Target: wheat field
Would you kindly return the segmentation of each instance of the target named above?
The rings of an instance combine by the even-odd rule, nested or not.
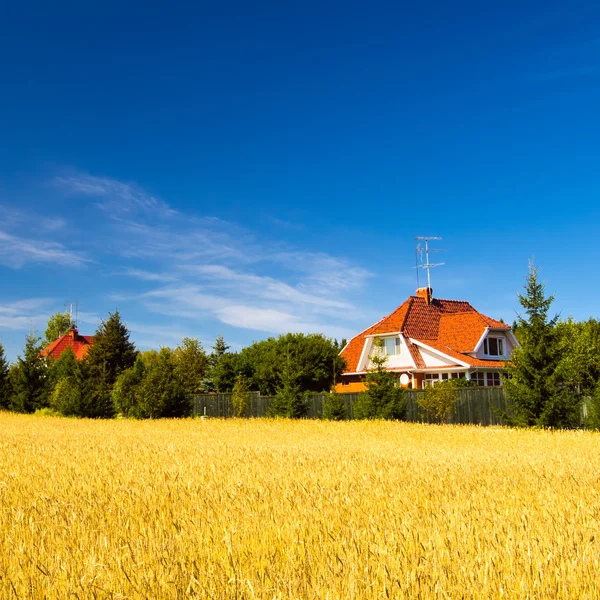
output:
[[[2,598],[596,598],[600,596],[600,436],[587,432],[551,432],[379,422],[329,422],[272,420],[92,421],[0,414],[0,589]]]

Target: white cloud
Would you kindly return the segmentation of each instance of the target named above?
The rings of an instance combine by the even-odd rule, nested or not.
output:
[[[52,300],[49,298],[30,298],[8,303],[0,303],[0,329],[17,330],[27,330],[45,325],[49,317],[49,313],[45,309]]]
[[[13,268],[20,268],[29,263],[46,263],[62,266],[79,267],[90,261],[83,254],[69,249],[57,242],[31,239],[15,236],[0,230],[0,264]]]

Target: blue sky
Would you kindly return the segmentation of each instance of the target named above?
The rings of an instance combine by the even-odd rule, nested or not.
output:
[[[351,336],[393,310],[416,288],[414,235],[441,235],[446,265],[432,272],[434,296],[468,300],[482,312],[511,322],[532,254],[562,316],[598,317],[597,226],[600,210],[600,4],[577,2],[504,2],[356,3],[350,2],[256,3],[15,3],[3,9],[0,33],[0,338],[11,360],[17,356],[32,325],[43,333],[48,316],[71,302],[78,302],[80,332],[92,334],[101,318],[118,307],[140,348],[176,345],[183,336],[199,337],[207,347],[221,333],[234,348],[286,331],[318,331],[337,338]]]

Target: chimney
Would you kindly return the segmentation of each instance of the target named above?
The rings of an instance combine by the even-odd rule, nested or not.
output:
[[[418,288],[416,291],[416,295],[419,297],[424,299],[428,305],[430,305],[433,298],[433,293],[432,288],[428,287],[423,287],[425,288]]]
[[[76,327],[74,326],[72,326],[68,333],[69,337],[73,339],[74,340],[76,340],[78,336],[78,331]]]

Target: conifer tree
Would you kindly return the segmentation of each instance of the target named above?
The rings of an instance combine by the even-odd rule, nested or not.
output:
[[[385,369],[387,357],[382,355],[380,350],[383,345],[381,340],[375,339],[376,350],[369,358],[374,367],[368,373],[365,381],[366,391],[360,393],[354,405],[354,415],[356,419],[402,419],[405,412],[405,396],[404,389],[398,385],[397,375]]]
[[[305,416],[307,411],[306,403],[298,382],[300,375],[297,364],[294,361],[288,348],[280,377],[280,382],[268,411],[268,416],[281,416],[291,418],[301,418]]]
[[[86,357],[88,376],[85,395],[85,407],[86,415],[90,417],[110,417],[114,415],[114,407],[111,394],[114,383],[121,372],[133,366],[137,353],[134,345],[129,339],[129,331],[121,319],[119,312],[109,313],[109,318],[101,323],[94,336],[94,343]]]
[[[47,370],[45,360],[40,354],[41,350],[40,339],[34,331],[27,336],[23,356],[18,356],[16,368],[11,370],[10,382],[12,390],[10,402],[10,408],[18,412],[31,413],[38,409],[48,406]]]
[[[5,355],[5,352],[2,344],[0,342],[0,409],[8,409],[10,402],[9,368],[9,365]]]
[[[538,270],[531,265],[526,280],[525,293],[519,295],[519,301],[525,312],[526,317],[518,315],[517,322],[521,347],[514,350],[507,366],[507,374],[504,385],[513,415],[503,414],[504,419],[513,425],[553,427],[567,427],[577,423],[580,401],[569,390],[560,378],[558,368],[561,358],[558,334],[556,324],[558,316],[549,319],[548,313],[555,296],[545,297],[545,285],[538,281]]]

